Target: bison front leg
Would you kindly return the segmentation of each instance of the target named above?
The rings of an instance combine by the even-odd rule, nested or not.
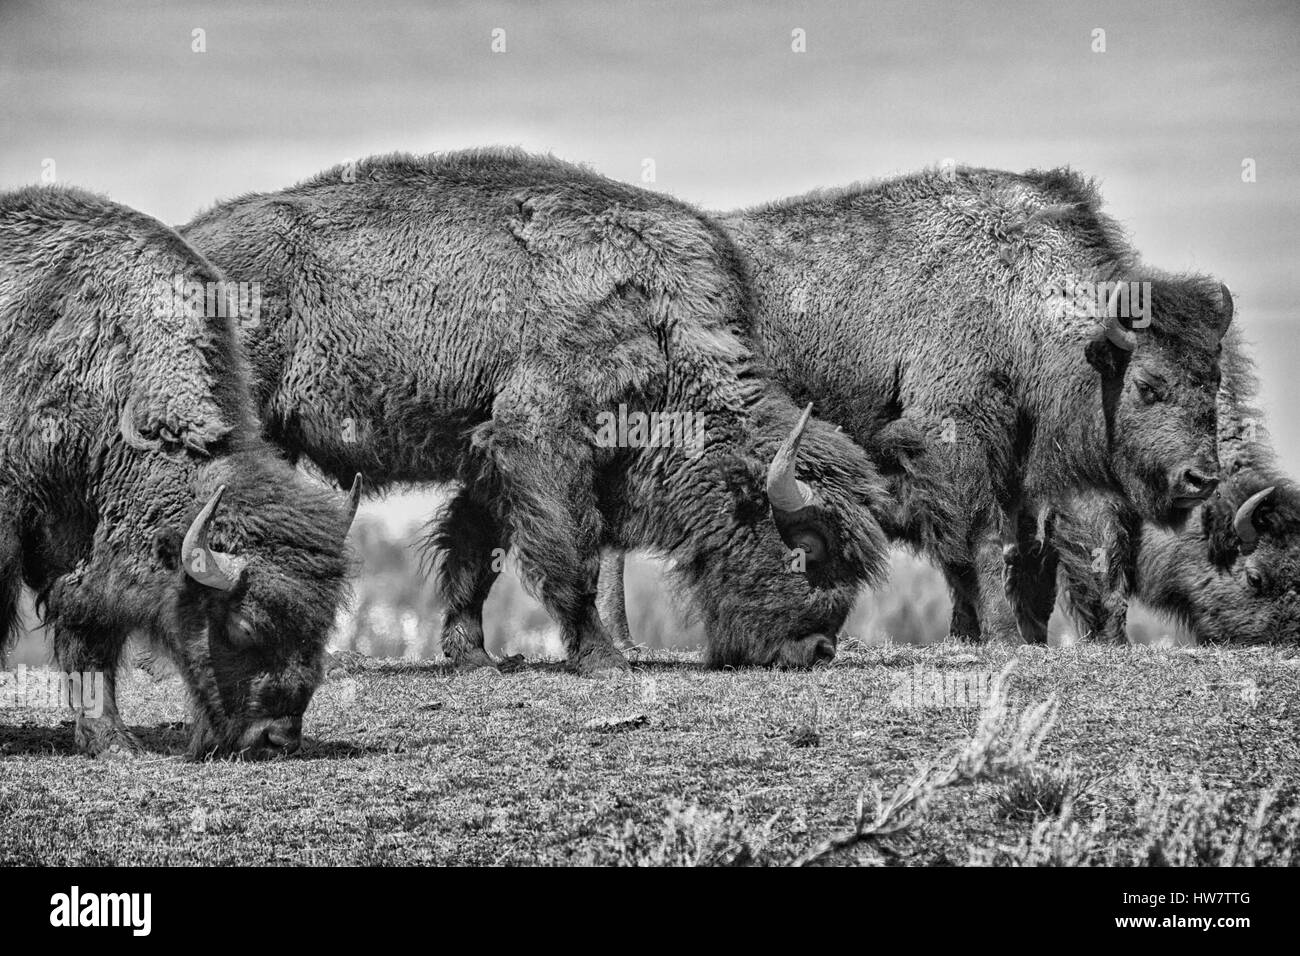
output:
[[[56,662],[70,684],[69,702],[75,712],[74,741],[78,749],[88,756],[100,758],[134,757],[143,753],[145,748],[136,735],[128,729],[119,712],[116,700],[116,682],[119,657],[125,641],[123,636],[106,637],[103,633],[94,634],[91,644],[85,635],[77,634],[75,629],[57,628],[55,638]]]
[[[502,567],[507,543],[504,532],[494,515],[465,489],[460,489],[436,518],[428,546],[437,555],[436,586],[445,606],[441,636],[443,652],[461,672],[497,666],[486,650],[483,623],[483,606]]]
[[[960,567],[944,567],[944,573],[948,583],[953,602],[953,609],[950,630],[951,636],[959,640],[977,642],[983,641],[982,630],[977,607],[980,590],[979,578],[974,568],[967,566]]]
[[[1128,602],[1125,596],[1119,593],[1113,593],[1106,599],[1106,612],[1103,625],[1100,630],[1100,639],[1106,643],[1119,644],[1128,644],[1127,620]]]
[[[1101,641],[1114,644],[1128,644],[1127,617],[1129,604],[1128,597],[1134,590],[1132,576],[1135,559],[1127,551],[1128,539],[1124,537],[1114,543],[1110,550],[1108,566],[1105,576],[1105,589],[1101,598],[1102,614],[1096,634]]]
[[[615,647],[595,608],[602,524],[595,487],[594,449],[579,413],[553,392],[541,393],[503,395],[497,402],[491,424],[480,428],[475,441],[485,447],[499,475],[501,507],[522,572],[560,627],[570,663],[583,676],[605,677],[629,670],[627,661]]]
[[[83,700],[83,706],[78,709],[74,731],[74,740],[78,748],[87,755],[100,758],[134,757],[144,753],[144,746],[135,734],[129,730],[119,713],[116,702],[116,671],[112,668],[107,668],[103,671],[102,704],[89,711],[85,705],[89,702]],[[83,682],[91,678],[83,672]]]
[[[611,548],[605,551],[602,557],[599,574],[597,604],[601,620],[619,649],[625,654],[634,654],[637,649],[632,639],[627,616],[624,573],[626,556],[621,550]]]
[[[84,566],[56,579],[48,592],[46,624],[52,630],[55,661],[74,691],[80,691],[80,701],[69,693],[69,702],[75,711],[74,743],[87,756],[106,758],[135,756],[144,752],[143,744],[126,726],[119,713],[116,700],[116,676],[128,631],[105,622],[122,602],[110,599],[103,588],[95,587],[96,576]]]
[[[1002,560],[1002,590],[1014,616],[1016,629],[1024,642],[1030,644],[1047,644],[1048,626],[1056,598],[1056,575],[1059,557],[1050,537],[1050,521],[1045,511],[1035,519],[1017,508],[1003,513],[1000,533]]]
[[[1016,628],[1026,644],[1047,644],[1048,627],[1056,596],[1055,585],[1057,559],[1055,550],[1051,545],[1036,541],[1007,544],[1003,546],[1003,591],[1015,617]]]
[[[995,533],[982,539],[974,549],[975,566],[971,573],[976,580],[970,587],[972,594],[970,599],[978,618],[979,633],[983,641],[1016,642],[1019,638],[1019,630],[1013,609],[1005,594],[1005,568],[1001,541]],[[958,607],[955,603],[954,616]]]
[[[1106,593],[1103,599],[1105,616],[1100,635],[1104,642],[1119,644],[1128,644],[1127,617],[1130,596],[1136,592],[1137,543],[1141,534],[1141,519],[1131,510],[1125,508],[1122,513],[1115,516],[1111,522],[1105,567]]]
[[[1077,574],[1072,567],[1059,575],[1059,583],[1063,593],[1063,605],[1080,640],[1127,644],[1127,599],[1123,594],[1109,589],[1102,583],[1091,578],[1086,571]]]

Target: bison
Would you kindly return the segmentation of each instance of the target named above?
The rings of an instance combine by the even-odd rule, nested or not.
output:
[[[943,570],[955,596],[953,632],[976,639],[999,620],[1006,590],[1015,600],[1014,626],[1027,640],[1043,639],[1055,596],[1055,555],[1042,541],[1042,525],[1052,505],[1085,488],[1111,493],[1160,527],[1182,527],[1191,508],[1212,493],[1216,485],[1215,414],[1219,343],[1232,316],[1231,298],[1220,284],[1202,277],[1166,275],[1144,268],[1100,206],[1097,190],[1070,171],[1012,173],[980,169],[944,169],[785,200],[717,217],[739,248],[759,298],[752,347],[797,400],[815,400],[822,415],[864,446],[874,447],[900,512],[892,537],[929,557]],[[605,562],[606,575],[619,574],[617,554]],[[611,580],[602,593],[617,593],[620,584]]]
[[[21,586],[34,588],[62,670],[104,675],[103,714],[78,713],[73,737],[81,750],[92,755],[137,753],[142,745],[122,721],[116,705],[115,674],[127,635],[141,631],[173,657],[189,689],[193,715],[189,757],[225,754],[260,756],[292,753],[300,744],[303,714],[322,675],[325,643],[345,588],[345,537],[356,502],[344,508],[331,492],[308,486],[260,435],[223,277],[172,230],[140,213],[79,190],[41,186],[0,195],[0,480],[0,624],[7,638],[15,630]]]
[[[595,611],[600,545],[652,548],[670,558],[676,577],[694,596],[707,630],[710,663],[807,666],[834,656],[835,638],[860,586],[881,574],[887,542],[877,516],[888,511],[882,482],[864,449],[796,407],[749,352],[751,297],[733,245],[721,228],[686,205],[564,162],[504,148],[426,156],[393,155],[340,166],[285,190],[224,201],[181,228],[182,234],[232,278],[262,282],[265,315],[244,337],[267,437],[337,478],[361,470],[374,490],[410,482],[454,482],[457,490],[428,538],[444,600],[443,649],[462,668],[495,666],[483,647],[482,607],[507,547],[514,546],[524,576],[559,625],[570,661],[582,675],[603,676],[628,668]]]
[[[1217,490],[1180,529],[1167,529],[1143,522],[1123,501],[1092,495],[1071,502],[1053,521],[1052,537],[1061,555],[1059,578],[1063,602],[1082,637],[1117,642],[1126,641],[1126,604],[1130,595],[1185,625],[1203,643],[1255,644],[1300,640],[1300,552],[1297,540],[1300,527],[1300,490],[1278,467],[1256,402],[1258,385],[1246,346],[1235,328],[1225,337],[1221,362],[1223,371],[1219,397],[1219,455],[1222,479]]]

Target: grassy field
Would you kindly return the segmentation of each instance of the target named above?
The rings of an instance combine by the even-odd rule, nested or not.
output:
[[[1151,864],[1300,863],[1300,658],[1295,651],[1073,647],[867,646],[847,643],[831,666],[811,673],[707,672],[686,652],[652,652],[620,683],[577,679],[555,663],[511,661],[505,673],[456,676],[437,663],[401,663],[341,653],[309,711],[303,752],[269,763],[184,763],[183,688],[133,670],[121,688],[124,715],[153,752],[140,760],[93,761],[73,753],[70,725],[54,710],[0,709],[0,864],[515,864],[815,864],[1120,863]],[[987,684],[1011,662],[1002,690]]]

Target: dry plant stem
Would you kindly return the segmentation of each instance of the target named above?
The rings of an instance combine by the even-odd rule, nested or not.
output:
[[[1034,761],[1045,737],[1055,722],[1058,706],[1056,699],[1051,698],[1025,710],[1011,732],[1014,719],[1008,708],[1006,684],[1017,662],[1011,660],[993,684],[977,731],[968,743],[941,771],[928,767],[896,790],[887,803],[883,803],[879,789],[872,785],[874,812],[870,817],[866,811],[866,791],[859,793],[855,824],[852,830],[830,838],[797,857],[790,865],[802,867],[864,842],[872,842],[908,830],[924,818],[927,803],[934,794],[945,788],[1000,776]]]

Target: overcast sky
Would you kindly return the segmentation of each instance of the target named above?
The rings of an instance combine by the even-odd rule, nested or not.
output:
[[[1293,372],[1300,348],[1293,312],[1300,235],[1300,2],[1096,2],[700,3],[333,3],[207,2],[0,3],[0,188],[38,181],[51,159],[57,180],[89,187],[176,224],[222,196],[286,185],[342,160],[397,149],[419,152],[497,143],[547,150],[628,182],[640,182],[644,159],[654,159],[657,188],[711,208],[727,208],[826,186],[909,171],[945,160],[1017,170],[1068,164],[1100,179],[1109,211],[1128,227],[1137,248],[1157,267],[1210,271],[1233,287],[1240,320],[1257,343],[1273,427],[1289,470],[1300,474],[1300,425],[1291,413],[1300,397]],[[805,31],[806,53],[791,50],[795,29]],[[1241,181],[1246,159],[1254,160],[1256,183]],[[504,30],[504,52],[493,52],[494,30]],[[1096,29],[1104,30],[1105,52],[1094,52]]]

